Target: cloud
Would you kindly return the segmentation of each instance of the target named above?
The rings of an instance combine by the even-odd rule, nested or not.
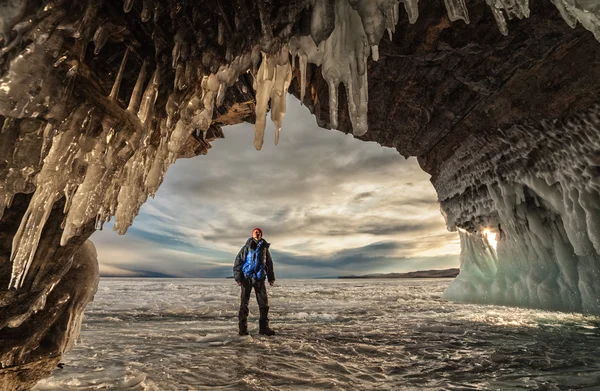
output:
[[[293,98],[288,100],[288,108],[278,147],[273,146],[274,130],[271,124],[267,127],[263,151],[253,149],[253,124],[241,124],[224,129],[225,139],[215,140],[208,156],[178,160],[169,170],[155,198],[147,201],[124,240],[108,230],[94,234],[101,263],[127,272],[138,271],[183,276],[228,276],[235,256],[253,228],[259,225],[272,245],[273,251],[295,262],[281,264],[285,276],[317,276],[309,271],[317,264],[341,274],[351,270],[415,267],[431,262],[446,266],[449,255],[455,257],[452,266],[458,266],[456,255],[459,250],[457,234],[447,232],[429,176],[420,169],[415,159],[405,159],[395,150],[359,140],[337,131],[318,128],[313,116]]]
[[[364,247],[348,249],[323,258],[315,258],[308,256],[299,256],[283,252],[273,251],[276,274],[285,276],[289,274],[306,278],[323,277],[335,277],[345,275],[354,275],[412,271],[416,270],[437,269],[443,269],[458,266],[458,254],[446,254],[428,257],[402,257],[394,254],[403,249],[403,245],[395,242],[382,242],[372,244]],[[278,272],[279,268],[284,272]]]

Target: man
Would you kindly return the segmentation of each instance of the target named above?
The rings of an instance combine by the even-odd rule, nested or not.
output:
[[[262,238],[263,234],[261,228],[255,228],[252,232],[252,236],[241,249],[236,257],[233,269],[235,281],[241,288],[241,302],[239,312],[239,336],[248,335],[247,320],[249,312],[248,305],[252,288],[254,288],[259,308],[259,334],[271,336],[276,333],[269,327],[268,310],[269,312],[267,289],[266,291],[265,279],[267,279],[270,285],[274,287],[275,278],[272,259],[269,250],[270,244]]]

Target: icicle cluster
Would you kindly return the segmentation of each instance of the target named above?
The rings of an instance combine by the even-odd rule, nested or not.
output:
[[[238,57],[228,66],[223,66],[217,73],[204,76],[199,89],[184,99],[177,101],[176,92],[171,93],[167,107],[168,118],[158,121],[154,119],[154,106],[158,96],[159,70],[155,70],[150,80],[146,81],[146,63],[140,70],[138,79],[122,118],[106,112],[102,113],[90,105],[81,104],[58,126],[40,171],[35,178],[36,189],[13,241],[13,251],[11,256],[13,271],[10,286],[17,288],[22,285],[33,260],[42,231],[54,204],[61,197],[66,197],[64,229],[61,239],[61,245],[65,245],[73,236],[79,235],[87,223],[94,220],[98,229],[114,215],[115,219],[114,230],[124,234],[148,196],[155,194],[169,165],[174,162],[179,151],[194,129],[207,130],[211,123],[215,99],[222,100],[224,89],[235,82],[239,74],[250,66],[250,55]],[[108,101],[114,100],[117,95],[128,56],[126,51],[124,58]],[[1,208],[7,205],[14,194],[5,194]],[[285,103],[285,94],[280,90],[273,92]],[[148,143],[154,136],[160,139],[158,146]]]
[[[292,69],[289,60],[288,48],[284,45],[279,53],[270,56],[263,53],[261,65],[254,79],[254,88],[256,92],[256,117],[254,146],[258,151],[262,148],[266,123],[266,114],[269,108],[269,99],[271,102],[271,119],[276,126],[275,144],[278,145],[279,135],[286,109],[286,99],[287,91],[291,81]]]
[[[344,85],[348,98],[348,110],[355,135],[364,135],[368,129],[367,117],[368,99],[367,59],[369,55],[377,62],[379,55],[378,45],[387,29],[390,40],[399,19],[399,0],[365,0],[353,2],[346,0],[335,0],[334,4],[325,0],[315,0],[311,22],[311,36],[292,37],[289,44],[289,50],[293,57],[297,56],[301,75],[301,103],[304,98],[306,87],[306,65],[310,63],[321,66],[322,74],[329,87],[330,124],[333,128],[337,128],[338,120],[338,89],[340,84]],[[417,0],[404,0],[403,2],[411,23],[416,22],[418,15]]]
[[[578,21],[585,28],[593,33],[596,39],[600,41],[600,2],[595,1],[575,0],[551,0],[553,4],[557,7],[562,17],[570,27],[575,28]]]
[[[508,32],[507,22],[504,13],[510,21],[515,17],[519,19],[528,18],[530,14],[529,5],[529,0],[486,0],[487,3],[492,11],[497,24],[501,33],[506,36]]]
[[[125,106],[118,100],[130,53],[126,48],[109,94],[105,97],[95,97],[93,103],[83,100],[59,122],[19,118],[43,116],[48,119],[58,115],[68,97],[54,93],[62,90],[61,75],[45,75],[44,71],[68,64],[67,79],[78,75],[79,60],[67,57],[55,58],[63,42],[61,34],[51,32],[58,26],[45,24],[47,19],[56,20],[65,15],[60,10],[40,15],[34,34],[46,37],[44,41],[35,40],[8,65],[8,70],[0,80],[0,115],[4,116],[0,138],[11,141],[14,134],[35,134],[35,140],[43,139],[41,150],[34,164],[26,159],[12,159],[0,185],[0,216],[16,193],[35,190],[13,240],[11,259],[13,264],[10,288],[22,287],[33,260],[43,230],[55,203],[62,197],[66,198],[61,245],[65,245],[71,238],[81,234],[89,223],[94,221],[97,229],[112,217],[116,216],[114,229],[124,234],[148,196],[155,194],[169,165],[174,162],[180,149],[195,129],[206,131],[211,124],[215,103],[222,104],[226,87],[233,84],[239,75],[251,66],[251,54],[239,56],[213,74],[202,75],[198,84],[192,61],[187,61],[187,49],[183,34],[176,34],[173,49],[173,66],[175,70],[175,82],[166,104],[166,118],[158,118],[155,107],[161,84],[161,70],[156,66],[148,80],[148,62],[144,61],[138,72],[137,80]],[[91,3],[81,20],[70,24],[59,25],[58,30],[76,38],[81,36],[81,27],[96,14],[98,8]],[[100,52],[113,26],[108,23],[99,26],[90,38],[95,44],[95,54]],[[17,140],[12,142],[16,152],[8,156],[31,156],[30,146]],[[272,94],[285,104],[285,92],[278,87]],[[35,126],[35,132],[26,130]],[[34,89],[37,93],[29,96]]]
[[[600,283],[596,277],[600,273],[600,162],[597,153],[600,147],[600,106],[596,106],[565,123],[556,121],[544,123],[539,127],[515,126],[501,133],[493,143],[486,144],[474,137],[464,143],[451,159],[443,166],[435,185],[449,228],[463,227],[469,230],[461,232],[461,273],[448,289],[446,297],[454,300],[530,307],[554,310],[600,313]],[[497,249],[492,249],[482,233],[486,230],[494,232],[499,239]]]

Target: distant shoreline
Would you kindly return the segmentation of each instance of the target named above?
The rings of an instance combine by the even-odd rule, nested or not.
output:
[[[372,274],[362,275],[357,275],[339,276],[338,279],[372,279],[395,278],[455,278],[459,274],[460,270],[459,268],[449,268],[451,269],[435,270],[430,270],[418,271],[403,273]]]
[[[397,278],[454,278],[459,274],[460,268],[449,268],[451,269],[415,271],[404,273],[371,274],[361,275],[330,276],[328,277],[305,277],[299,279],[374,279]],[[233,276],[223,277],[198,277],[194,276],[186,277],[181,277],[153,272],[141,271],[136,275],[118,275],[110,274],[100,275],[101,278],[117,278],[121,279],[125,278],[142,279],[224,279],[233,279]]]

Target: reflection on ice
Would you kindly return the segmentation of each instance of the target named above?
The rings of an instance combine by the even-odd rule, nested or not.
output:
[[[238,288],[229,280],[106,279],[102,281],[95,299],[85,316],[81,343],[64,359],[65,367],[55,372],[53,377],[40,382],[34,390],[88,390],[92,389],[167,390],[237,389],[257,390],[324,389],[344,390],[353,389],[544,389],[549,390],[600,386],[600,346],[599,319],[578,314],[559,313],[504,307],[456,304],[440,298],[449,280],[280,280],[280,286],[271,289],[272,324],[279,334],[272,338],[257,335],[257,304],[251,303],[250,336],[238,337],[237,329]]]

